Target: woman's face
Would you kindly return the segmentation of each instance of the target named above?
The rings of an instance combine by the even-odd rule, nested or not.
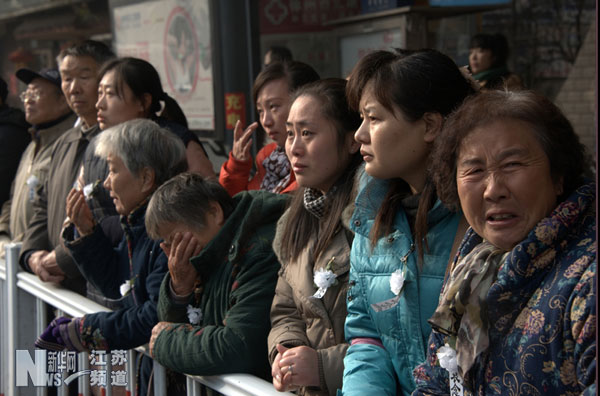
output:
[[[107,158],[109,173],[104,182],[104,186],[109,192],[115,206],[117,212],[121,215],[127,215],[143,201],[150,193],[146,185],[142,175],[138,176],[132,174],[125,165],[121,158],[117,156],[109,155]]]
[[[259,120],[268,136],[281,147],[285,146],[286,136],[286,122],[290,109],[290,97],[288,84],[286,80],[282,79],[274,80],[264,85],[262,89],[258,92],[256,104],[257,111],[259,115]]]
[[[426,126],[424,120],[408,121],[400,109],[396,108],[394,112],[390,112],[375,98],[371,84],[368,84],[361,97],[359,106],[363,122],[354,135],[356,141],[361,144],[360,151],[366,163],[366,172],[375,178],[384,179],[401,178],[409,184],[414,192],[421,191],[425,180],[426,164],[430,149],[429,144],[431,140],[426,132]]]
[[[124,83],[122,87],[122,96],[118,95],[115,83],[115,71],[111,70],[104,74],[98,86],[98,99],[96,104],[97,114],[97,119],[101,130],[103,130],[129,120],[145,117],[145,110],[141,101],[135,97],[129,86]]]
[[[468,222],[479,235],[497,247],[508,251],[524,239],[540,220],[549,215],[557,203],[557,196],[562,193],[562,180],[555,182],[551,177],[549,160],[538,142],[530,124],[521,121],[508,119],[495,122],[485,127],[478,127],[465,137],[460,145],[457,158],[457,173],[456,178],[459,198],[463,212]]]
[[[286,153],[290,161],[298,183],[302,187],[306,187],[318,189],[325,193],[329,190],[344,171],[350,162],[351,155],[358,150],[358,144],[352,140],[352,134],[348,134],[344,142],[338,142],[337,132],[334,124],[322,114],[320,101],[311,96],[304,95],[297,98],[292,104],[287,122],[287,138],[285,144]],[[341,149],[340,144],[344,145]]]
[[[472,74],[476,74],[482,72],[491,68],[494,62],[494,57],[490,49],[484,49],[477,47],[475,48],[471,48],[469,54],[469,63]]]

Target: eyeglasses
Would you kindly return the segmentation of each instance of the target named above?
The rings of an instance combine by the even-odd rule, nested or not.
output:
[[[29,91],[27,90],[22,92],[19,96],[22,102],[24,102],[28,100],[37,101],[40,99],[40,92],[36,91]]]

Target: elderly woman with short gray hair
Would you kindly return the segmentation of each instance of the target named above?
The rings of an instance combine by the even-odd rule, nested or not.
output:
[[[185,147],[179,138],[150,120],[138,119],[120,124],[106,131],[97,138],[96,154],[108,161],[109,173],[103,184],[113,199],[117,211],[121,216],[124,238],[117,247],[113,247],[110,241],[95,222],[86,201],[84,192],[73,189],[67,197],[67,214],[71,224],[66,227],[63,233],[63,241],[85,278],[107,297],[120,300],[122,309],[111,312],[100,312],[73,319],[63,317],[55,319],[36,342],[37,346],[49,349],[67,349],[80,351],[130,349],[148,343],[153,326],[158,322],[156,306],[160,284],[167,270],[167,260],[158,243],[147,236],[144,222],[146,209],[151,195],[163,182],[186,169]],[[151,365],[146,357],[140,380],[141,390],[146,387]]]

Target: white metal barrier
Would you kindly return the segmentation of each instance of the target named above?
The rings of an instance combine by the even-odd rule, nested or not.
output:
[[[0,396],[34,395],[46,395],[47,388],[17,387],[15,382],[16,374],[16,350],[20,348],[33,351],[33,342],[35,338],[32,334],[39,335],[46,328],[46,304],[56,308],[59,313],[77,317],[101,311],[111,310],[76,293],[51,283],[44,283],[34,275],[19,270],[18,259],[21,244],[8,244],[6,248],[6,260],[0,260]],[[292,393],[276,391],[271,383],[249,374],[228,374],[215,376],[187,376],[187,395],[200,396],[201,384],[227,396],[275,396],[292,395]],[[137,353],[147,353],[144,346],[128,351],[127,366],[127,395],[133,395],[135,387],[135,371],[134,364]],[[153,385],[156,396],[167,395],[167,388],[165,368],[154,361]],[[90,375],[83,375],[78,378],[79,395],[86,396],[90,394]],[[88,368],[88,353],[81,353],[78,357],[80,371]],[[58,395],[62,396],[68,393],[65,385],[58,387]],[[112,390],[109,379],[105,391],[106,396],[112,396]],[[19,339],[24,335],[29,339],[25,349]],[[107,362],[106,373],[110,373],[110,354],[107,353]]]

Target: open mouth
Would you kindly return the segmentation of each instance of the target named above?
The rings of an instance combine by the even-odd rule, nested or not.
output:
[[[509,214],[497,214],[499,215],[494,215],[488,216],[488,219],[494,221],[504,220],[509,219],[516,217],[515,215]]]

